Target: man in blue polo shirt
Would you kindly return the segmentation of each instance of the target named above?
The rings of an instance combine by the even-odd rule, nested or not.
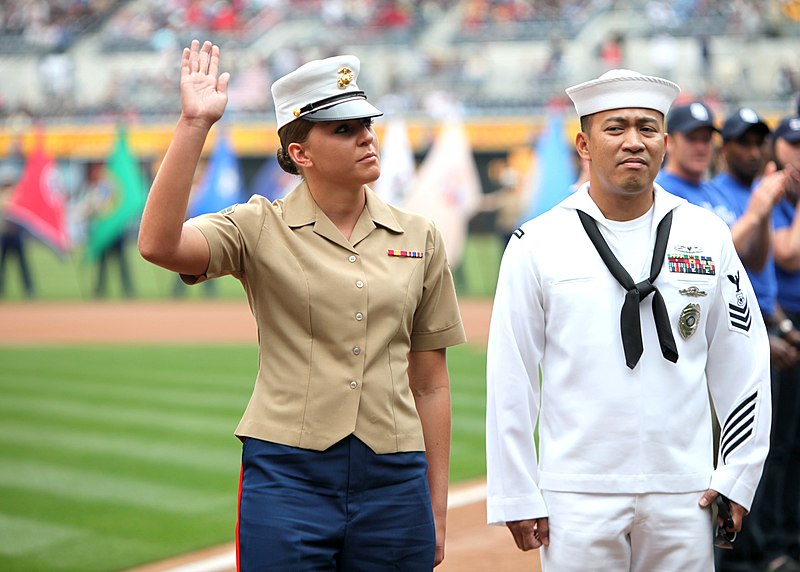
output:
[[[667,115],[666,124],[668,135],[666,160],[655,181],[669,192],[700,206],[709,207],[709,201],[705,197],[703,183],[707,181],[714,156],[715,134],[720,131],[716,128],[712,110],[701,102],[696,101],[689,104],[673,107]]]
[[[752,514],[761,532],[766,571],[800,570],[800,461],[800,368],[796,362],[779,368],[777,376],[773,376],[773,419],[770,451],[764,470],[758,505]],[[797,216],[796,206],[800,190],[800,117],[785,117],[777,126],[771,137],[773,162],[787,177],[785,198],[776,207],[773,213],[775,266],[778,289],[778,303],[774,332],[796,348],[800,347],[800,333],[795,326],[800,326],[800,216]]]
[[[720,152],[726,168],[705,186],[706,198],[712,203],[712,209],[730,226],[736,250],[745,266],[765,321],[768,325],[773,388],[785,371],[797,364],[798,350],[778,333],[776,326],[782,313],[777,301],[778,289],[775,262],[772,255],[773,238],[772,217],[777,205],[785,194],[790,181],[785,170],[778,170],[774,162],[767,163],[770,129],[764,120],[751,108],[740,108],[725,120],[721,130],[723,142]],[[774,525],[764,524],[763,519],[770,510],[777,510],[768,498],[767,488],[775,485],[763,484],[753,505],[754,525],[737,543],[737,550],[719,554],[718,570],[763,570],[760,560],[766,555],[764,529]]]
[[[724,123],[721,132],[723,142],[720,151],[726,167],[704,187],[713,209],[731,228],[735,247],[747,270],[763,313],[768,316],[773,316],[777,292],[777,286],[771,254],[772,232],[771,221],[772,211],[784,193],[785,173],[776,170],[774,163],[770,163],[765,170],[766,144],[770,131],[769,127],[755,111],[749,108],[741,108],[729,116]]]

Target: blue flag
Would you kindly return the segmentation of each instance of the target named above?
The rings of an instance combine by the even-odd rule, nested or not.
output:
[[[191,198],[188,211],[189,218],[203,214],[217,212],[231,205],[240,201],[244,198],[244,179],[238,159],[234,153],[226,136],[221,133],[207,165],[205,173],[199,186]]]
[[[576,179],[574,159],[574,150],[568,143],[564,136],[564,127],[563,114],[556,112],[551,112],[547,118],[547,123],[537,142],[535,148],[537,169],[534,177],[530,202],[521,222],[524,222],[547,211],[570,195],[572,185]]]
[[[296,176],[283,171],[278,162],[275,156],[267,158],[257,172],[250,185],[250,195],[258,194],[263,196],[272,201],[282,198],[293,188],[297,185],[300,179]]]

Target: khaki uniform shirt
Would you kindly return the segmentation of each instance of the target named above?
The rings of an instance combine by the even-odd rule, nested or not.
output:
[[[348,241],[317,205],[304,182],[284,198],[273,203],[255,194],[248,202],[190,220],[206,236],[211,252],[207,274],[197,277],[183,276],[188,284],[230,274],[241,280],[257,323],[259,340],[259,371],[254,391],[235,434],[308,449],[323,450],[352,433],[377,453],[425,450],[421,426],[408,381],[408,352],[440,349],[466,341],[441,235],[430,220],[389,206],[368,189],[366,205]],[[391,251],[406,251],[405,255],[392,255]]]

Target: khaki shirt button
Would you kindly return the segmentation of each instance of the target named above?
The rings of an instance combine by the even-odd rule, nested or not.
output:
[[[354,355],[358,355],[361,353],[361,349],[359,346],[355,346],[352,351]]]
[[[349,262],[353,263],[356,262],[357,259],[356,256],[352,255],[350,255],[348,259],[349,261]]]
[[[358,382],[354,380],[352,380],[349,385],[351,389],[356,389],[358,386]]]
[[[357,312],[355,315],[355,319],[358,321],[364,320],[363,319],[363,315],[361,312]]]
[[[364,284],[364,282],[360,280],[357,280],[356,283],[357,288],[363,288]]]

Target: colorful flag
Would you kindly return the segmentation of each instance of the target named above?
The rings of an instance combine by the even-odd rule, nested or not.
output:
[[[87,249],[89,259],[98,260],[106,248],[126,232],[131,224],[141,216],[146,198],[145,180],[139,164],[129,148],[125,128],[119,128],[117,135],[117,140],[114,149],[106,162],[104,176],[108,189],[109,196],[102,211],[90,222]]]
[[[407,198],[405,208],[422,214],[432,219],[443,236],[449,262],[454,268],[461,262],[470,220],[477,210],[481,199],[482,190],[478,171],[466,130],[461,122],[454,118],[448,120],[440,130],[430,150],[424,159],[418,170],[414,185]]]
[[[272,201],[282,198],[300,182],[300,178],[285,171],[281,168],[275,156],[267,158],[257,172],[252,181],[250,187],[250,195],[258,194],[263,196]]]
[[[400,119],[393,119],[387,125],[382,138],[381,153],[381,176],[372,186],[373,190],[386,202],[399,207],[404,207],[409,192],[413,185],[416,168],[416,163],[404,121]]]
[[[6,212],[7,218],[19,224],[58,252],[63,253],[68,249],[69,243],[65,219],[65,204],[63,191],[55,161],[50,154],[46,152],[44,145],[44,133],[37,132],[33,151],[27,160],[20,179],[9,201]]]
[[[203,177],[199,186],[191,199],[188,211],[190,217],[202,214],[217,212],[244,199],[244,179],[238,159],[233,150],[226,134],[222,133],[218,137],[213,151],[210,157]]]
[[[569,196],[571,188],[577,177],[575,170],[574,155],[575,151],[573,147],[569,145],[564,135],[564,121],[563,114],[557,111],[552,111],[548,114],[546,125],[535,145],[535,159],[530,177],[528,206],[520,223],[524,222],[548,210]]]

